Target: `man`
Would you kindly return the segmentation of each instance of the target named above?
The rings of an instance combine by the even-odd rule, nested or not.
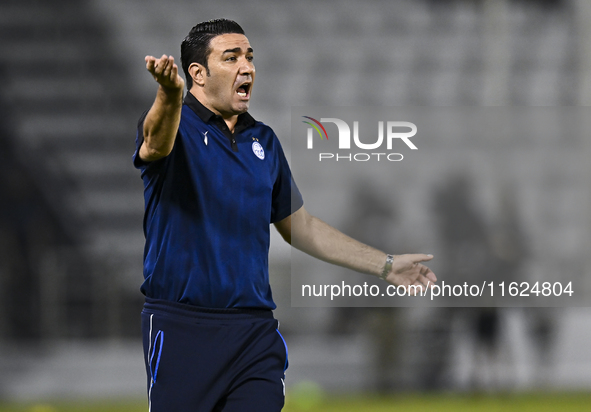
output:
[[[436,280],[434,274],[419,262],[431,259],[430,255],[388,255],[351,239],[306,212],[277,137],[269,127],[253,119],[248,112],[255,75],[252,48],[241,27],[235,22],[223,19],[201,23],[194,27],[181,45],[181,59],[188,90],[183,102],[184,83],[172,56],[146,57],[146,67],[159,85],[153,105],[138,125],[134,163],[141,171],[145,187],[145,230],[144,281],[141,290],[147,296],[142,319],[150,407],[152,412],[171,411],[280,411],[284,401],[284,373],[288,363],[286,349],[271,311],[275,308],[268,281],[268,253],[271,222],[287,242],[316,257],[351,269],[381,277],[396,285],[425,285]]]

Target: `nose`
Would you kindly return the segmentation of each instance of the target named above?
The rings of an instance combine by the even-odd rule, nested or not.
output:
[[[242,63],[240,66],[240,74],[245,75],[254,75],[255,71],[255,67],[252,61],[247,60],[249,59],[244,58],[243,60],[242,58]]]

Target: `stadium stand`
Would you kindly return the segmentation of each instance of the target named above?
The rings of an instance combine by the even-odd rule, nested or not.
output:
[[[0,37],[1,63],[4,68],[1,96],[9,106],[12,126],[11,143],[22,160],[20,167],[26,169],[44,194],[43,199],[75,241],[75,248],[57,252],[57,265],[66,267],[50,269],[51,263],[38,261],[29,263],[41,265],[52,275],[40,292],[49,300],[42,310],[49,323],[42,327],[41,337],[123,336],[138,333],[139,328],[134,318],[127,323],[121,317],[123,304],[141,305],[141,297],[126,279],[126,273],[136,276],[141,267],[141,231],[136,231],[142,216],[141,186],[137,185],[137,177],[129,167],[130,152],[133,148],[133,127],[139,109],[138,102],[128,86],[129,74],[117,59],[110,58],[114,53],[105,24],[96,19],[85,1],[67,0],[48,2],[27,0],[23,1],[4,1],[0,6]],[[23,310],[16,303],[13,311]]]
[[[76,246],[57,253],[40,290],[50,300],[39,334],[42,338],[99,336],[104,337],[138,336],[139,321],[142,238],[142,185],[130,162],[136,119],[151,104],[155,87],[143,64],[144,54],[178,53],[180,40],[197,21],[224,16],[240,21],[255,46],[258,81],[254,91],[253,114],[276,129],[288,151],[290,105],[379,105],[436,106],[532,105],[566,106],[580,103],[581,38],[576,5],[580,1],[483,1],[471,0],[437,1],[319,1],[281,2],[266,0],[254,2],[168,0],[94,0],[6,0],[0,3],[0,63],[4,69],[0,94],[10,109],[11,130],[8,134],[23,165],[35,169],[40,191],[52,214]],[[574,167],[551,172],[559,176],[551,182],[540,177],[526,194],[540,205],[577,190],[575,176],[582,170]],[[284,307],[279,317],[295,330],[318,331],[327,317],[321,310],[292,314]],[[418,353],[409,355],[404,385],[418,387],[420,379],[409,365],[433,360],[419,358]],[[408,330],[407,342],[424,342],[425,330]],[[550,216],[568,215],[568,201],[557,205]],[[559,230],[548,218],[537,230],[541,233]],[[561,239],[577,231],[569,220]],[[398,187],[412,191],[412,181],[400,180]],[[317,362],[317,376],[332,372]],[[578,249],[568,256],[581,256]]]

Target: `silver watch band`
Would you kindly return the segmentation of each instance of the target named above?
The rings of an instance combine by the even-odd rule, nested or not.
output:
[[[387,276],[391,270],[393,261],[394,260],[394,256],[390,254],[387,254],[386,261],[383,272],[382,273],[379,277],[380,277],[380,279],[386,280]]]

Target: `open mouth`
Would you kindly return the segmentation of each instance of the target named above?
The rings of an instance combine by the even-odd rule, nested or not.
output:
[[[242,84],[235,90],[240,97],[244,98],[248,96],[251,88],[251,84],[250,82],[246,82]]]

